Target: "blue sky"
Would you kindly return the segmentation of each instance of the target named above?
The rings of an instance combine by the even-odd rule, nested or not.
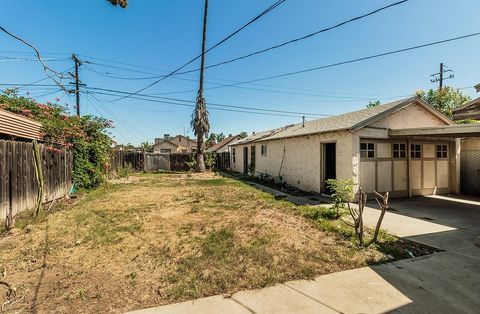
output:
[[[97,73],[122,77],[135,78],[167,73],[200,53],[203,0],[131,0],[127,10],[112,7],[104,0],[63,1],[1,0],[0,5],[1,25],[32,43],[43,53],[50,66],[62,72],[74,65],[68,58],[75,51],[81,59],[94,62],[81,67],[80,76],[86,86],[134,92],[154,80],[124,80],[108,78]],[[455,72],[455,78],[445,83],[455,87],[468,87],[480,82],[480,66],[478,59],[480,40],[480,36],[432,47],[312,72],[245,85],[241,88],[227,87],[204,91],[207,102],[231,105],[326,114],[337,114],[363,108],[371,99],[386,102],[411,95],[417,90],[435,87],[430,81],[430,74],[438,71],[439,63],[443,62]],[[254,57],[206,71],[206,87],[259,78],[375,54],[480,31],[480,2],[476,0],[411,0],[406,3],[345,26],[292,45]],[[207,65],[258,50],[320,29],[368,12],[395,1],[321,0],[287,0],[284,4],[206,56]],[[98,95],[82,95],[82,113],[101,115],[117,122],[113,132],[118,142],[138,143],[145,140],[151,141],[165,133],[182,134],[185,127],[187,135],[194,136],[188,128],[192,108],[130,99],[112,102],[117,97]],[[207,46],[212,45],[262,11],[275,1],[243,0],[210,0]],[[45,77],[41,65],[35,61],[6,60],[1,57],[33,58],[32,50],[0,32],[0,84],[28,83]],[[210,109],[211,131],[229,133],[258,131],[301,121],[301,117],[273,116],[214,110]],[[194,100],[197,92],[171,93],[198,89],[198,72],[162,81],[142,93],[147,94],[167,94],[162,96]],[[44,102],[58,97],[73,110],[74,98],[51,87],[30,87],[22,90]],[[461,90],[475,98],[473,87]],[[187,67],[193,69],[199,67],[199,61]],[[53,84],[48,79],[38,84]]]

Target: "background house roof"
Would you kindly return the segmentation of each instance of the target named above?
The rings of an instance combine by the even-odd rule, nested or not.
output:
[[[463,105],[452,110],[453,114],[453,118],[454,120],[475,119],[480,119],[480,98],[477,98]]]
[[[40,123],[22,116],[2,109],[0,109],[0,135],[4,135],[22,138],[27,139],[35,139],[40,140],[43,138],[41,130],[42,124]]]
[[[381,105],[372,108],[368,108],[331,117],[324,118],[305,122],[305,126],[301,123],[273,130],[257,133],[242,140],[234,143],[234,145],[258,141],[278,139],[322,133],[345,130],[358,130],[387,116],[413,103],[419,103],[432,113],[442,120],[447,124],[454,124],[452,121],[425,102],[417,97],[413,97],[404,99]]]
[[[239,138],[239,136],[238,135],[234,135],[236,136],[227,137],[223,139],[223,140],[209,148],[208,150],[207,148],[207,152],[215,152],[221,149],[226,146],[233,141]]]

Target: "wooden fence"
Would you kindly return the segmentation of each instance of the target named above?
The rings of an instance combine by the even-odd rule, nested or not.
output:
[[[222,153],[217,153],[215,159],[215,169],[219,170],[224,171],[230,170],[230,153],[228,152],[224,152]]]
[[[175,153],[171,154],[155,153],[147,153],[132,151],[122,151],[118,150],[113,153],[112,158],[112,170],[117,173],[118,173],[120,169],[128,167],[138,172],[143,171],[147,172],[164,171],[174,171],[185,172],[191,170],[189,164],[195,157],[195,155],[190,153]],[[224,171],[229,170],[230,166],[230,158],[229,153],[215,154],[215,160],[214,169]]]
[[[0,140],[0,219],[5,219],[10,207],[14,215],[24,210],[35,207],[38,187],[35,171],[33,145],[32,143],[12,141]],[[40,153],[42,160],[42,171],[44,179],[44,197],[43,202],[47,202],[68,195],[70,191],[72,179],[73,155],[70,150],[58,151],[52,151],[48,149],[44,145],[40,144]]]
[[[117,173],[121,169],[127,168],[131,168],[133,171],[140,172],[144,170],[144,161],[145,157],[143,152],[119,150],[115,150],[111,158],[111,162],[112,166],[111,170]]]

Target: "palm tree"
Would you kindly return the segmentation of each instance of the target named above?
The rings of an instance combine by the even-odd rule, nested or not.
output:
[[[197,172],[201,172],[205,171],[204,154],[204,147],[205,135],[209,133],[210,128],[208,116],[208,112],[206,108],[206,103],[203,94],[204,69],[205,59],[206,37],[207,22],[208,6],[208,0],[205,0],[204,22],[203,31],[202,49],[201,64],[199,88],[196,101],[196,106],[194,111],[192,114],[191,126],[197,138],[196,171]]]
[[[128,1],[126,0],[106,0],[109,1],[112,5],[116,6],[119,5],[120,7],[125,8],[128,6]]]

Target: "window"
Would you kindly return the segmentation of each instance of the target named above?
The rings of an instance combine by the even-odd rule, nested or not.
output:
[[[363,158],[375,158],[375,144],[373,143],[360,143],[360,156]]]
[[[234,164],[236,161],[236,150],[234,147],[232,150],[232,158]]]
[[[170,154],[171,153],[171,149],[162,149],[161,148],[160,153],[165,154]]]
[[[410,151],[411,158],[422,158],[422,145],[420,144],[411,144],[411,153]]]
[[[267,156],[267,144],[262,144],[261,147],[261,156]]]
[[[436,145],[436,148],[437,158],[447,158],[448,156],[448,151],[446,143],[441,145]]]
[[[397,144],[393,144],[393,158],[397,159],[402,158],[406,158],[406,144],[405,144],[395,143]]]

